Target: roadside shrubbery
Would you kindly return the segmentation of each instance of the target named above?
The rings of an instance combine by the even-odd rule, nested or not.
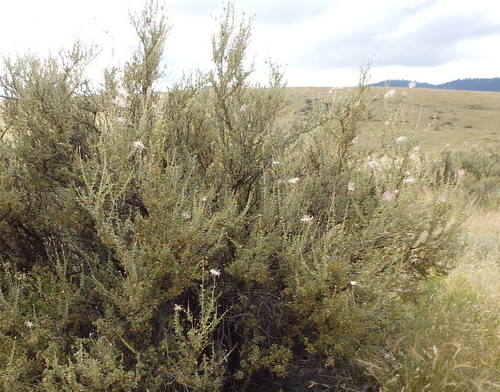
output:
[[[287,126],[277,121],[284,105],[282,73],[272,65],[268,85],[250,84],[244,56],[251,29],[246,21],[238,21],[229,5],[213,40],[213,71],[187,77],[162,95],[154,89],[168,25],[153,2],[132,19],[141,43],[123,70],[107,70],[104,88],[93,90],[84,77],[84,67],[91,56],[79,46],[59,59],[41,60],[30,56],[8,63],[1,80],[4,119],[8,135],[1,140],[0,205],[0,380],[3,391],[55,390],[74,391],[278,391],[304,387],[349,390],[362,385],[376,387],[377,383],[355,359],[384,354],[391,339],[404,327],[405,310],[425,293],[427,279],[448,270],[459,248],[460,190],[452,181],[431,178],[410,159],[414,146],[404,137],[378,157],[355,146],[356,122],[365,114],[367,102],[363,79],[357,94],[330,102],[326,110],[315,110]],[[310,368],[298,382],[295,377],[299,368]]]

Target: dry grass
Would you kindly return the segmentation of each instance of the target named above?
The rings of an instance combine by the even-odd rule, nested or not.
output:
[[[393,392],[439,392],[500,391],[500,322],[498,316],[500,312],[499,294],[500,290],[500,236],[500,211],[475,211],[465,225],[467,229],[464,240],[468,243],[465,251],[457,261],[457,266],[449,276],[429,282],[426,295],[412,308],[408,310],[409,314],[397,339],[389,345],[390,353],[384,358],[374,358],[364,363],[373,373],[380,383],[380,391]]]
[[[440,150],[449,142],[453,148],[461,148],[467,145],[482,142],[500,144],[500,93],[494,92],[484,92],[445,90],[395,88],[396,96],[386,102],[383,97],[388,88],[372,87],[369,91],[369,96],[373,99],[371,107],[371,116],[361,124],[360,143],[373,147],[383,133],[399,132],[403,131],[413,135],[421,141],[421,146],[425,151],[432,152]],[[326,100],[332,99],[335,94],[339,96],[351,93],[352,89],[339,89],[333,94],[329,94],[330,88],[287,88],[287,96],[290,107],[289,113],[300,109],[304,104],[307,98]],[[406,99],[401,96],[404,91],[408,94]]]

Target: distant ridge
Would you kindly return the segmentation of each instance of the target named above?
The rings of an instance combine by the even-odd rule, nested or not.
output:
[[[468,78],[466,79],[460,79],[440,84],[434,85],[435,84],[417,82],[416,87],[419,88],[442,89],[477,91],[481,91],[500,92],[500,78]],[[411,80],[387,80],[372,84],[369,86],[382,87],[407,87]]]

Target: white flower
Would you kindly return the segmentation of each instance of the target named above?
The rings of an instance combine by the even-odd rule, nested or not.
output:
[[[25,326],[31,329],[34,325],[35,324],[31,321],[29,320],[24,322]]]
[[[192,215],[188,211],[184,211],[181,215],[183,219],[187,220],[191,219]]]
[[[210,269],[209,273],[215,278],[220,276],[220,271],[215,269]]]
[[[117,120],[118,123],[122,124],[126,123],[126,119],[123,117],[118,117]]]
[[[312,221],[314,219],[313,216],[309,215],[305,215],[299,220],[304,223],[308,223]]]
[[[442,195],[440,195],[437,199],[438,202],[443,204],[447,202],[447,200],[446,196]]]
[[[394,140],[398,143],[403,143],[407,141],[409,139],[405,136],[400,136]]]
[[[134,149],[135,148],[141,150],[145,148],[144,144],[140,141],[137,141],[133,142]]]
[[[396,91],[393,89],[389,90],[386,94],[385,92],[384,99],[387,100],[392,98],[396,95]]]
[[[395,359],[395,358],[392,354],[388,353],[384,353],[383,356],[383,358],[389,360],[394,361]]]
[[[354,182],[350,181],[349,183],[348,181],[347,187],[348,191],[354,191],[356,188],[356,184]]]
[[[368,166],[373,169],[377,168],[381,165],[380,164],[376,159],[371,159],[373,160],[369,160],[367,163]]]
[[[413,151],[416,152],[420,152],[421,149],[420,146],[419,147],[418,145],[414,147]]]
[[[300,178],[296,177],[294,178],[290,178],[288,181],[288,183],[293,185],[298,184],[298,183],[300,180]]]
[[[201,199],[202,202],[206,202],[207,201],[207,197],[205,196],[204,195]]]
[[[359,283],[356,281],[350,281],[350,285],[353,286],[357,285]]]
[[[383,193],[382,198],[383,201],[389,201],[387,202],[394,200],[396,196],[397,192],[391,192],[387,191]]]
[[[407,178],[406,177],[403,181],[404,184],[412,184],[416,182],[416,179],[411,177]]]
[[[409,81],[408,87],[411,88],[415,88],[417,84],[417,82],[415,81],[411,81],[410,83]]]
[[[277,160],[272,160],[271,165],[272,163],[272,166],[278,165],[280,162]]]
[[[457,172],[458,177],[463,177],[467,174],[466,173],[465,169],[461,168],[462,169],[458,169]]]
[[[178,312],[183,310],[183,307],[181,305],[177,304],[174,305],[174,309],[177,313]]]

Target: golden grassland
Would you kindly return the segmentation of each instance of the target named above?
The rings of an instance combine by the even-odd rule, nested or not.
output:
[[[500,147],[500,92],[485,92],[449,90],[394,88],[396,94],[392,99],[384,100],[384,94],[393,88],[375,87],[370,87],[367,94],[370,101],[369,107],[370,115],[360,123],[361,134],[359,142],[363,145],[374,146],[383,134],[398,134],[404,132],[420,141],[423,151],[432,152],[440,151],[448,143],[455,149],[460,149],[475,143],[483,143],[496,144]],[[352,93],[352,89],[348,88],[332,90],[328,88],[287,88],[287,99],[290,107],[289,114],[304,107],[307,99],[326,101]]]

